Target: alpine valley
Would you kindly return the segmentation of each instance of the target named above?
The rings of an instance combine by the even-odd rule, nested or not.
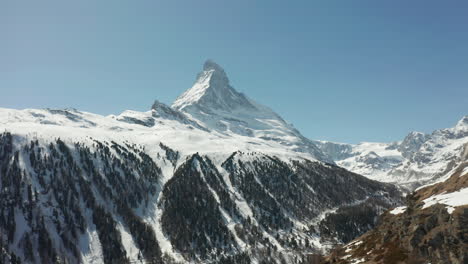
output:
[[[192,87],[177,98],[170,107],[156,100],[148,112],[126,111],[119,115],[103,116],[71,109],[0,109],[0,263],[231,263],[235,264],[298,263],[312,263],[316,255],[326,253],[334,246],[348,243],[375,227],[380,215],[389,216],[388,210],[403,205],[404,193],[422,185],[447,180],[464,161],[459,158],[468,139],[468,117],[464,117],[455,127],[436,131],[429,135],[413,132],[400,142],[388,143],[363,143],[356,145],[309,140],[272,110],[252,100],[232,87],[224,70],[214,62],[207,61]]]

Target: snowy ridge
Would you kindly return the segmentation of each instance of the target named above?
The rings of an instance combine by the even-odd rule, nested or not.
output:
[[[278,142],[238,135],[227,136],[215,131],[209,132],[205,130],[196,128],[192,123],[183,123],[176,119],[168,119],[154,116],[154,111],[143,112],[127,111],[117,116],[105,116],[73,110],[31,109],[19,110],[0,108],[0,130],[9,131],[16,134],[34,138],[59,138],[71,141],[90,141],[90,137],[101,140],[122,142],[127,140],[149,148],[162,142],[180,151],[184,155],[190,155],[197,152],[205,154],[226,155],[239,150],[271,153],[286,159],[300,157],[314,159],[309,153],[296,152],[293,148],[284,147]],[[141,125],[149,120],[156,125],[150,127]]]

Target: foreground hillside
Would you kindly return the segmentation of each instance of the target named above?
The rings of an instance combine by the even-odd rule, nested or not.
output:
[[[444,181],[420,189],[407,197],[407,204],[403,207],[398,207],[384,214],[378,226],[352,242],[341,248],[335,250],[327,259],[326,263],[432,263],[463,264],[468,262],[468,145],[465,145],[461,160],[464,162],[449,173],[450,177]]]
[[[43,142],[7,133],[0,135],[0,165],[1,193],[0,226],[3,250],[25,262],[54,263],[126,263],[130,260],[146,259],[155,263],[170,263],[171,259],[175,261],[199,263],[250,263],[255,260],[265,263],[298,263],[308,252],[316,252],[323,247],[319,227],[332,229],[337,223],[322,215],[327,210],[353,204],[372,219],[363,226],[360,219],[351,216],[351,228],[327,238],[346,242],[372,227],[379,212],[399,202],[398,193],[394,187],[369,180],[335,166],[306,160],[283,161],[275,157],[259,153],[234,152],[222,162],[196,153],[180,160],[178,152],[162,144],[152,147],[159,153],[152,157],[145,153],[142,147],[126,142],[109,142],[90,139],[89,142],[65,142],[58,138]]]

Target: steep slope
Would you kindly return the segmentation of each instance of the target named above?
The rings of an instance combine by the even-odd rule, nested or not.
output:
[[[468,116],[465,116],[452,128],[437,130],[428,135],[418,132],[412,132],[407,135],[403,141],[391,143],[374,143],[366,142],[355,145],[320,141],[314,142],[323,152],[329,156],[339,165],[349,170],[379,181],[396,183],[407,188],[412,189],[425,184],[436,181],[450,170],[457,165],[456,160],[459,155],[463,145],[468,142]]]
[[[377,227],[342,248],[335,250],[327,259],[327,263],[448,263],[468,263],[468,144],[465,144],[460,160],[462,161],[459,166],[451,170],[447,179],[441,182],[421,188],[407,197],[407,205],[403,207],[398,207],[385,213]]]

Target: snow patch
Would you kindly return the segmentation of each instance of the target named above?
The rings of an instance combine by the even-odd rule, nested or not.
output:
[[[455,209],[455,207],[466,205],[468,205],[468,188],[464,188],[460,190],[455,192],[450,193],[446,193],[432,196],[424,200],[423,199],[424,206],[423,204],[423,209],[427,208],[436,204],[443,204],[447,205],[447,211],[448,211],[450,215]]]
[[[400,214],[405,212],[407,208],[406,206],[400,206],[402,207],[397,207],[390,211],[391,214],[396,215]]]
[[[357,264],[365,262],[365,258],[361,258],[359,259],[355,259],[351,260],[350,264]]]

